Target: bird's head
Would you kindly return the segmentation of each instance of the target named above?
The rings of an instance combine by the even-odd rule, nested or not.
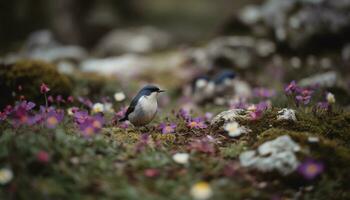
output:
[[[165,91],[160,89],[156,86],[152,85],[148,85],[144,87],[143,87],[140,92],[142,94],[148,96],[152,95],[157,96],[157,94],[162,93],[160,92],[164,92]]]

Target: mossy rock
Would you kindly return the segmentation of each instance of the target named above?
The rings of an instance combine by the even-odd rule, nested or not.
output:
[[[75,87],[75,96],[88,96],[92,99],[98,99],[102,96],[112,96],[116,91],[120,91],[121,89],[120,83],[116,77],[114,76],[107,76],[89,72],[81,72],[70,77],[71,81],[74,83]]]
[[[72,89],[72,85],[69,79],[64,75],[60,74],[57,70],[54,65],[46,62],[35,60],[22,60],[13,64],[7,65],[0,64],[0,91],[2,91],[2,98],[0,98],[0,106],[1,108],[8,104],[11,104],[22,95],[28,100],[33,101],[36,103],[44,103],[44,96],[40,92],[40,85],[43,83],[47,84],[50,88],[49,95],[61,95],[65,97],[71,94]],[[22,86],[22,90],[18,90],[18,86]]]

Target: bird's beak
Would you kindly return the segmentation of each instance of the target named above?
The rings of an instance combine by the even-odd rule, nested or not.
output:
[[[159,90],[158,93],[165,92],[165,90]]]

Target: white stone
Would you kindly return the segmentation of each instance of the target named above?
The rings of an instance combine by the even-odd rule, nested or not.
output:
[[[277,120],[289,120],[296,121],[297,119],[296,120],[295,110],[286,108],[281,109],[283,110],[278,111]]]
[[[222,121],[225,122],[231,122],[238,118],[242,118],[246,119],[248,118],[247,113],[245,110],[241,109],[233,109],[225,111],[224,111],[220,113],[216,116],[215,116],[211,122],[211,124],[214,124]]]
[[[294,171],[298,166],[299,162],[294,153],[300,151],[300,146],[291,139],[288,135],[284,135],[277,138],[273,140],[266,142],[259,146],[257,151],[252,150],[246,151],[240,154],[240,162],[242,166],[247,167],[254,168],[258,170],[263,172],[267,172],[275,170],[279,171],[283,175],[287,175]]]

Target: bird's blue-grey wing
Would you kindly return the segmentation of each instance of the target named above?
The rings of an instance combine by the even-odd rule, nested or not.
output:
[[[118,121],[123,121],[128,120],[128,118],[129,114],[133,112],[134,111],[138,101],[140,98],[140,97],[144,95],[143,93],[139,92],[132,100],[125,114],[124,118],[123,118]]]

